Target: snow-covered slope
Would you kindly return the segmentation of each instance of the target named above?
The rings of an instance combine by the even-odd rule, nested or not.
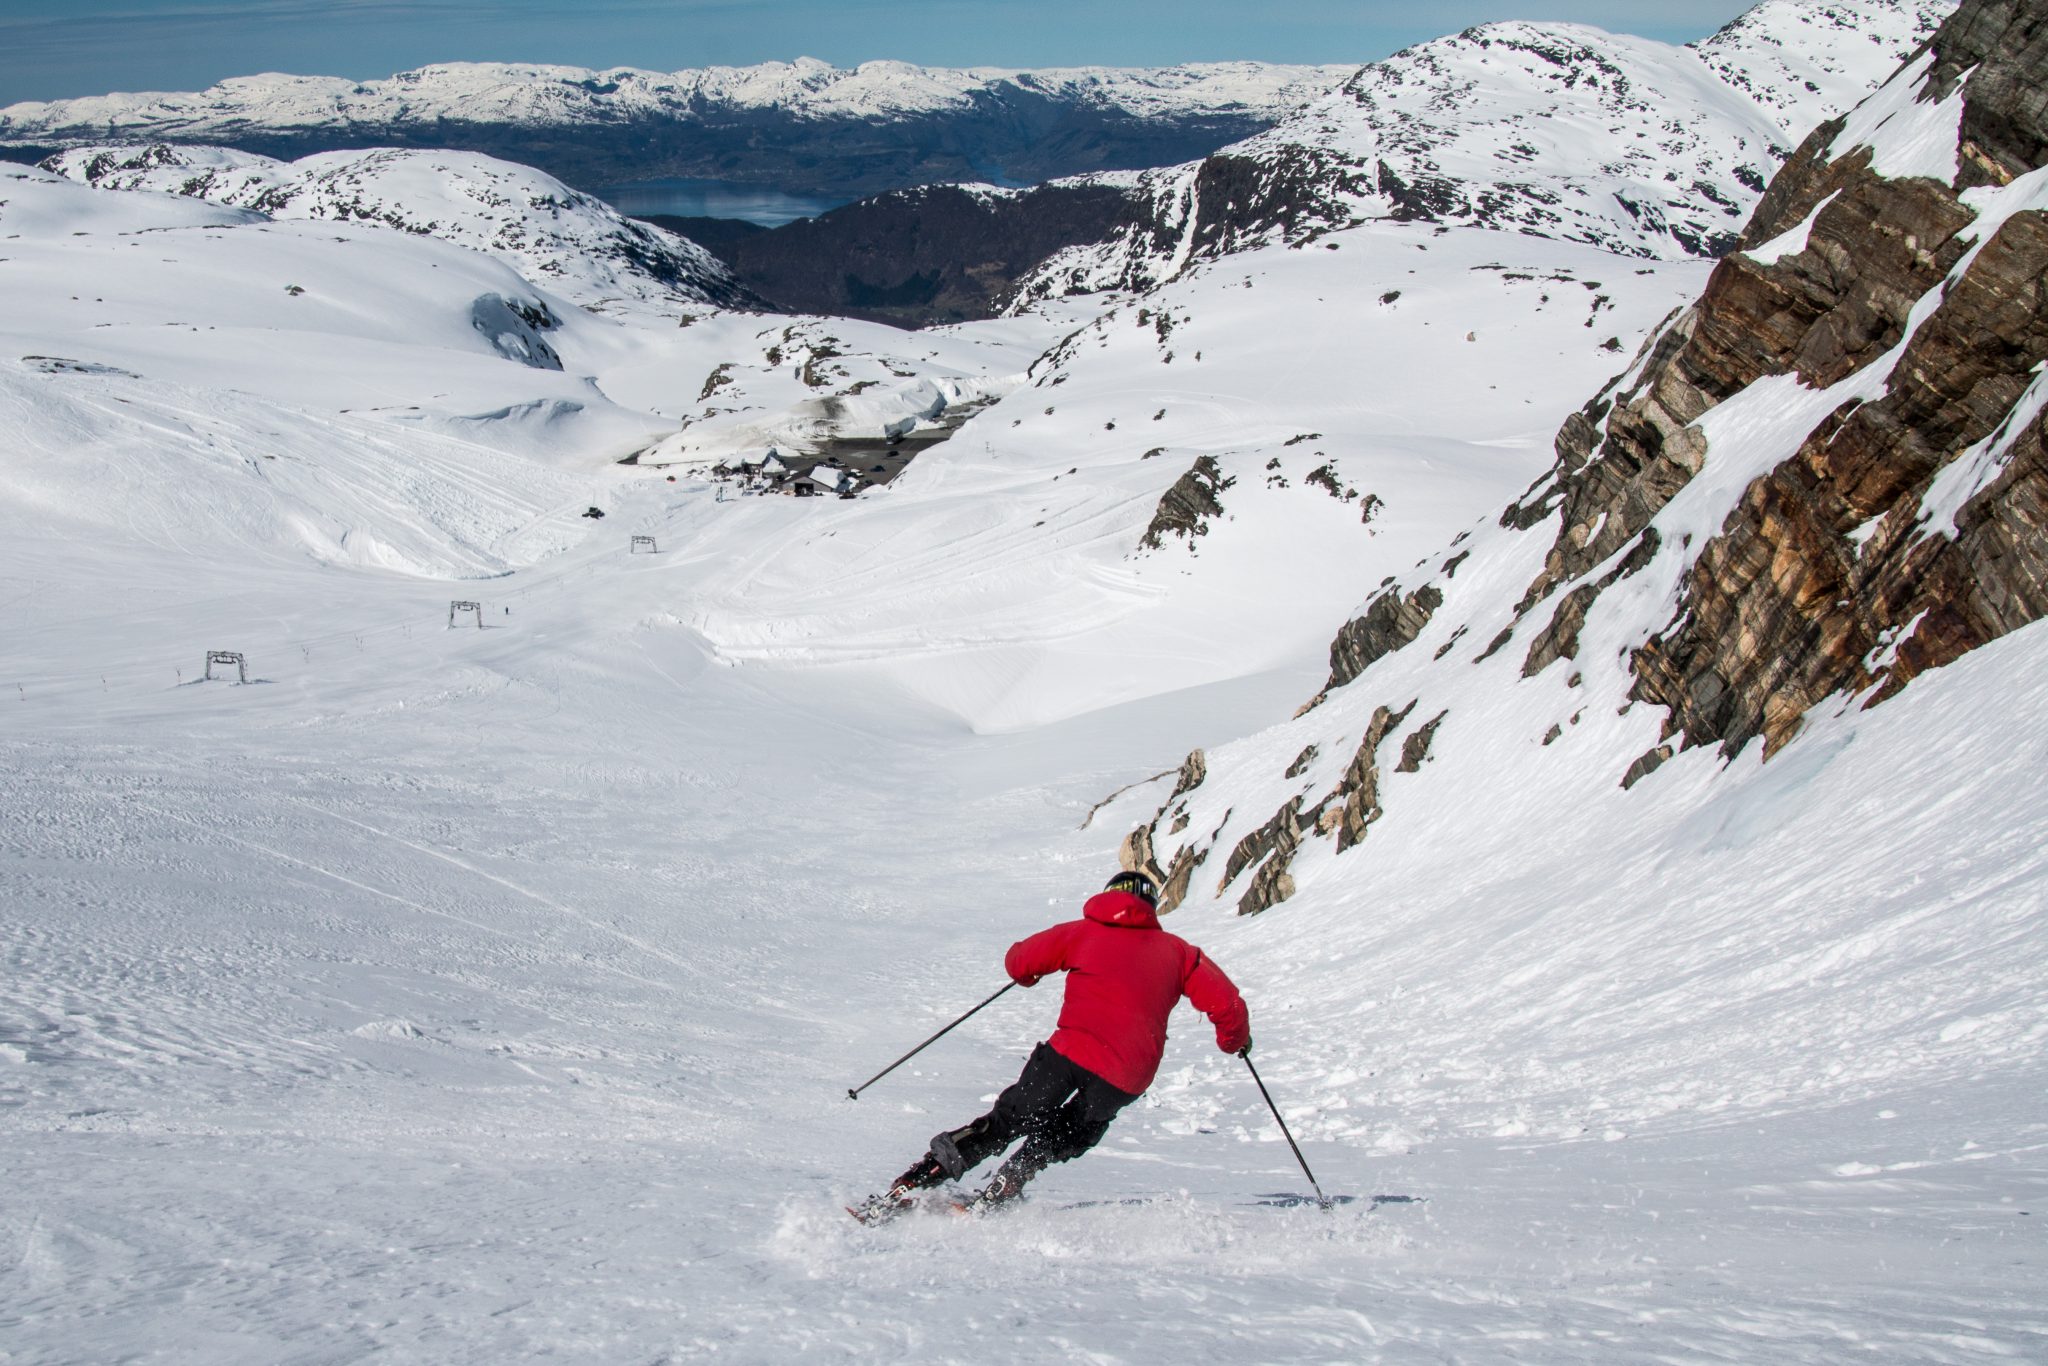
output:
[[[154,502],[190,506],[179,516],[231,541],[419,572],[489,573],[576,542],[589,526],[573,516],[605,498],[607,467],[660,441],[700,411],[704,377],[770,327],[770,320],[691,305],[679,328],[675,299],[611,294],[615,306],[598,315],[552,292],[559,285],[618,290],[625,286],[602,238],[563,236],[546,245],[516,234],[533,210],[522,200],[477,203],[470,218],[428,217],[419,202],[463,205],[462,193],[397,200],[408,230],[351,212],[328,218],[274,217],[185,195],[96,189],[37,168],[0,170],[0,286],[9,302],[0,329],[15,415],[5,482],[11,496],[95,538],[125,534],[137,488],[103,500],[91,493],[133,465],[170,488]],[[872,324],[835,324],[836,355],[811,369],[822,390],[792,375],[765,376],[726,407],[786,405],[813,396],[906,383],[905,334]],[[1030,324],[1010,349],[916,338],[916,355],[934,379],[970,384],[1023,369],[1044,326]],[[225,195],[263,202],[260,165],[250,181],[215,181]],[[535,256],[563,264],[538,286],[512,267]],[[282,494],[310,480],[326,494]],[[589,259],[573,255],[577,241],[596,243]]]
[[[1548,458],[1548,435],[1576,395],[1601,382],[1635,338],[1699,287],[1701,263],[1628,264],[1597,250],[1499,234],[1379,224],[1334,235],[1314,253],[1270,248],[1222,261],[1094,319],[1082,316],[1010,393],[885,491],[745,556],[687,617],[722,657],[881,670],[979,730],[1012,731],[1213,681],[1279,670],[1309,686],[1331,626],[1361,594],[1533,479]],[[1206,460],[1224,487],[1198,533],[1164,530],[1156,549],[1139,546],[1169,492]],[[677,439],[682,448],[731,428],[715,413]],[[917,657],[951,661],[928,675],[898,666]],[[743,360],[726,374],[747,385],[759,362]]]
[[[1478,228],[1375,222],[1195,264],[1151,295],[924,333],[721,314],[582,313],[487,256],[425,237],[11,173],[0,192],[0,1069],[0,1352],[29,1361],[1089,1361],[1958,1362],[2041,1359],[2048,828],[2038,797],[2048,639],[2038,621],[1924,668],[1993,613],[2041,603],[2043,187],[2023,158],[2048,7],[2030,0],[2031,48],[1971,0],[1968,33],[1800,158],[1745,251],[1714,267]],[[1335,1208],[1302,1204],[1306,1183],[1245,1068],[1180,1015],[1158,1083],[1086,1158],[1050,1169],[1009,1214],[860,1228],[839,1212],[986,1104],[1058,1013],[1052,983],[1007,995],[861,1097],[845,1091],[1001,984],[1001,948],[1079,907],[1141,824],[1164,860],[1185,840],[1214,848],[1168,923],[1224,966],[1250,999],[1258,1068]],[[726,498],[687,473],[615,466],[616,436],[735,407],[1014,373],[1024,377],[888,490],[850,501]],[[1877,584],[1863,610],[1916,612],[1865,663],[1908,684],[1880,705],[1812,707],[1770,760],[1700,744],[1617,780],[1678,733],[1630,673],[1653,634],[1694,681],[1680,626],[1713,618],[1699,564],[1731,603],[1790,600],[1715,637],[1769,640]],[[558,389],[618,425],[512,429],[493,407]],[[1290,720],[1326,678],[1328,631],[1381,586],[1396,608],[1343,635],[1346,678]],[[195,680],[217,649],[245,652],[250,686]],[[1345,783],[1345,852],[1308,809]],[[1749,346],[1799,359],[1768,374],[1722,363]],[[1236,915],[1247,882],[1292,894]],[[1828,620],[1820,653],[1864,646]]]
[[[472,153],[393,150],[320,154],[289,163],[228,148],[157,145],[146,147],[82,147],[48,158],[45,168],[101,189],[157,191],[256,210],[273,219],[354,222],[425,235],[486,252],[565,297],[594,308],[621,301],[744,306],[751,300],[721,263],[686,238],[624,217],[605,204],[528,167]]]
[[[1298,240],[1340,226],[1375,219],[1475,224],[1587,243],[1642,257],[1715,256],[1728,249],[1774,170],[1815,123],[1840,112],[1882,82],[1954,6],[1949,0],[1770,0],[1707,40],[1683,49],[1570,24],[1499,23],[1423,44],[1363,68],[1337,89],[1266,132],[1197,163],[1126,178],[1140,207],[1139,222],[1108,243],[1075,247],[1051,258],[1020,285],[1019,297],[1142,285],[1170,277],[1189,261],[1271,239]]]
[[[1725,82],[1748,96],[1775,119],[1789,144],[1795,144],[1814,127],[1854,106],[1932,35],[1941,22],[1956,10],[1955,0],[1878,0],[1874,3],[1816,3],[1812,0],[1762,0],[1716,33],[1688,47]]]

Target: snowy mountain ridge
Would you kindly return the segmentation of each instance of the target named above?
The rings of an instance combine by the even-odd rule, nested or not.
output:
[[[735,178],[844,199],[932,181],[989,177],[1029,181],[1082,171],[1172,164],[1259,130],[1342,80],[1353,68],[1226,62],[1153,69],[955,70],[875,61],[847,71],[808,59],[749,67],[657,72],[490,63],[447,63],[364,82],[325,77],[270,75],[235,78],[203,92],[107,95],[11,106],[0,112],[0,144],[46,153],[88,144],[176,141],[221,144],[278,157],[365,147],[461,148],[534,165],[586,189],[661,177]]]
[[[756,303],[717,259],[686,238],[624,217],[608,205],[528,167],[473,153],[394,150],[318,154],[290,163],[232,149],[158,144],[147,147],[84,147],[53,155],[44,168],[101,190],[169,193],[259,212],[272,219],[355,222],[436,238],[490,253],[551,290],[588,307],[630,300],[667,306],[701,304],[747,307]]]
[[[1586,242],[1636,257],[1716,256],[1727,250],[1772,173],[1812,125],[1846,108],[1881,83],[1954,7],[1950,0],[1871,0],[1849,7],[1822,0],[1767,0],[1713,36],[1684,48],[1568,24],[1497,23],[1423,44],[1361,69],[1336,90],[1263,133],[1198,162],[1141,174],[1135,194],[1137,222],[1108,243],[1070,247],[1020,282],[1016,299],[1103,288],[1142,288],[1198,260],[1267,239],[1302,241],[1339,226],[1375,219],[1472,224]]]
[[[94,138],[201,140],[225,130],[445,121],[535,124],[611,123],[653,117],[687,120],[720,110],[781,109],[801,118],[886,119],[967,107],[997,87],[1014,87],[1037,95],[1143,117],[1254,112],[1275,117],[1321,93],[1356,69],[1350,65],[1294,66],[1244,61],[1184,64],[1159,68],[937,68],[896,61],[870,61],[846,70],[809,57],[790,62],[656,72],[627,67],[592,69],[567,66],[477,62],[440,63],[369,81],[275,73],[232,78],[200,92],[111,94],[0,107],[0,141]]]

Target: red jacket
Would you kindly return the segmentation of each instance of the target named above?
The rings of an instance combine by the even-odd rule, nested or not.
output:
[[[1028,987],[1052,972],[1069,971],[1063,1008],[1050,1044],[1061,1055],[1130,1094],[1142,1093],[1153,1081],[1163,1055],[1168,1018],[1183,994],[1215,1024],[1218,1048],[1234,1054],[1249,1042],[1248,1010],[1229,978],[1200,950],[1161,928],[1152,906],[1129,892],[1109,891],[1092,896],[1084,905],[1084,919],[1057,925],[1014,944],[1006,954],[1005,967],[1011,978]]]

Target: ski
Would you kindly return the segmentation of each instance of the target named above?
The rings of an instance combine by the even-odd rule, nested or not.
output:
[[[921,1198],[909,1195],[895,1196],[885,1194],[873,1196],[859,1204],[845,1206],[847,1213],[865,1226],[876,1227],[911,1213],[944,1214],[959,1217],[981,1217],[996,1209],[1007,1207],[1011,1202],[987,1202],[966,1194],[935,1194]]]
[[[849,1215],[862,1224],[871,1227],[886,1223],[917,1207],[917,1202],[908,1196],[874,1195],[857,1205],[848,1205],[844,1207]]]

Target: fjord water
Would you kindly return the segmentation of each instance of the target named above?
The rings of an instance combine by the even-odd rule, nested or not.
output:
[[[772,186],[719,180],[668,178],[634,182],[602,188],[595,193],[622,213],[635,217],[658,216],[736,219],[771,227],[820,214],[846,201],[836,198],[795,192]]]

